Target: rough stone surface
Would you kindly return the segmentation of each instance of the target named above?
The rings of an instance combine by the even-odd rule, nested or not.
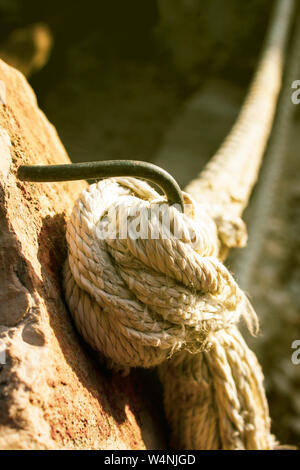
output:
[[[19,72],[0,61],[0,230],[0,449],[51,449],[55,448],[84,449],[129,449],[160,448],[164,446],[159,422],[152,415],[150,400],[145,395],[141,378],[136,372],[125,378],[111,374],[98,363],[76,333],[62,298],[59,276],[63,260],[66,254],[65,233],[65,222],[76,196],[86,185],[82,182],[60,183],[32,183],[17,181],[15,174],[19,164],[49,164],[69,162],[68,156],[53,127],[37,106],[35,96],[25,79]]]

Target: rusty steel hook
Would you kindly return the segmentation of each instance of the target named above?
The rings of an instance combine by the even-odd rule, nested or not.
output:
[[[184,212],[184,202],[182,192],[177,182],[168,172],[157,166],[147,162],[132,160],[110,160],[104,161],[52,165],[22,165],[18,168],[17,175],[20,180],[36,182],[49,182],[97,179],[120,176],[130,176],[143,179],[155,184],[161,189],[166,196],[169,204],[178,204],[182,212]]]

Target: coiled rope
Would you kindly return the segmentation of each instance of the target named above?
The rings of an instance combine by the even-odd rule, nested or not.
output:
[[[165,409],[171,432],[172,446],[183,449],[274,449],[275,440],[270,431],[270,420],[263,384],[263,376],[255,355],[247,347],[236,326],[240,318],[244,318],[252,330],[257,326],[256,316],[246,297],[220,260],[229,247],[243,244],[245,240],[242,221],[238,218],[246,203],[258,171],[260,161],[270,130],[281,80],[283,51],[285,46],[293,4],[293,0],[277,0],[277,6],[259,69],[239,119],[228,139],[200,177],[189,185],[185,198],[185,213],[180,213],[176,208],[164,205],[165,199],[144,182],[133,178],[111,178],[92,185],[82,193],[75,205],[67,227],[68,257],[64,270],[65,297],[78,330],[92,347],[102,353],[114,363],[125,368],[159,366],[159,374],[163,384]],[[129,226],[126,234],[122,233],[124,219],[114,216],[123,213]],[[163,206],[169,223],[167,237],[164,219],[160,210]],[[135,236],[142,224],[147,238]],[[180,239],[175,235],[180,228]]]

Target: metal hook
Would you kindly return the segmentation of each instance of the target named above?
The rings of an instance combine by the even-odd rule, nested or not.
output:
[[[67,164],[57,165],[34,165],[30,166],[22,165],[18,168],[17,175],[19,179],[24,181],[47,182],[97,179],[120,176],[132,176],[138,178],[144,179],[159,186],[167,198],[169,204],[178,204],[184,213],[184,202],[182,192],[176,180],[167,172],[161,168],[153,164],[146,162],[131,160],[111,160],[105,161]]]

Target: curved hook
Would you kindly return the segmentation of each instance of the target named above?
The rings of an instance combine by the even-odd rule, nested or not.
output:
[[[178,204],[184,213],[184,202],[181,190],[175,179],[167,172],[161,168],[153,164],[146,162],[131,160],[110,160],[108,161],[64,164],[58,165],[34,165],[30,166],[22,165],[18,168],[17,175],[20,180],[28,181],[41,182],[67,181],[85,179],[99,179],[120,176],[132,176],[138,178],[144,179],[159,186],[166,196],[169,204]]]

